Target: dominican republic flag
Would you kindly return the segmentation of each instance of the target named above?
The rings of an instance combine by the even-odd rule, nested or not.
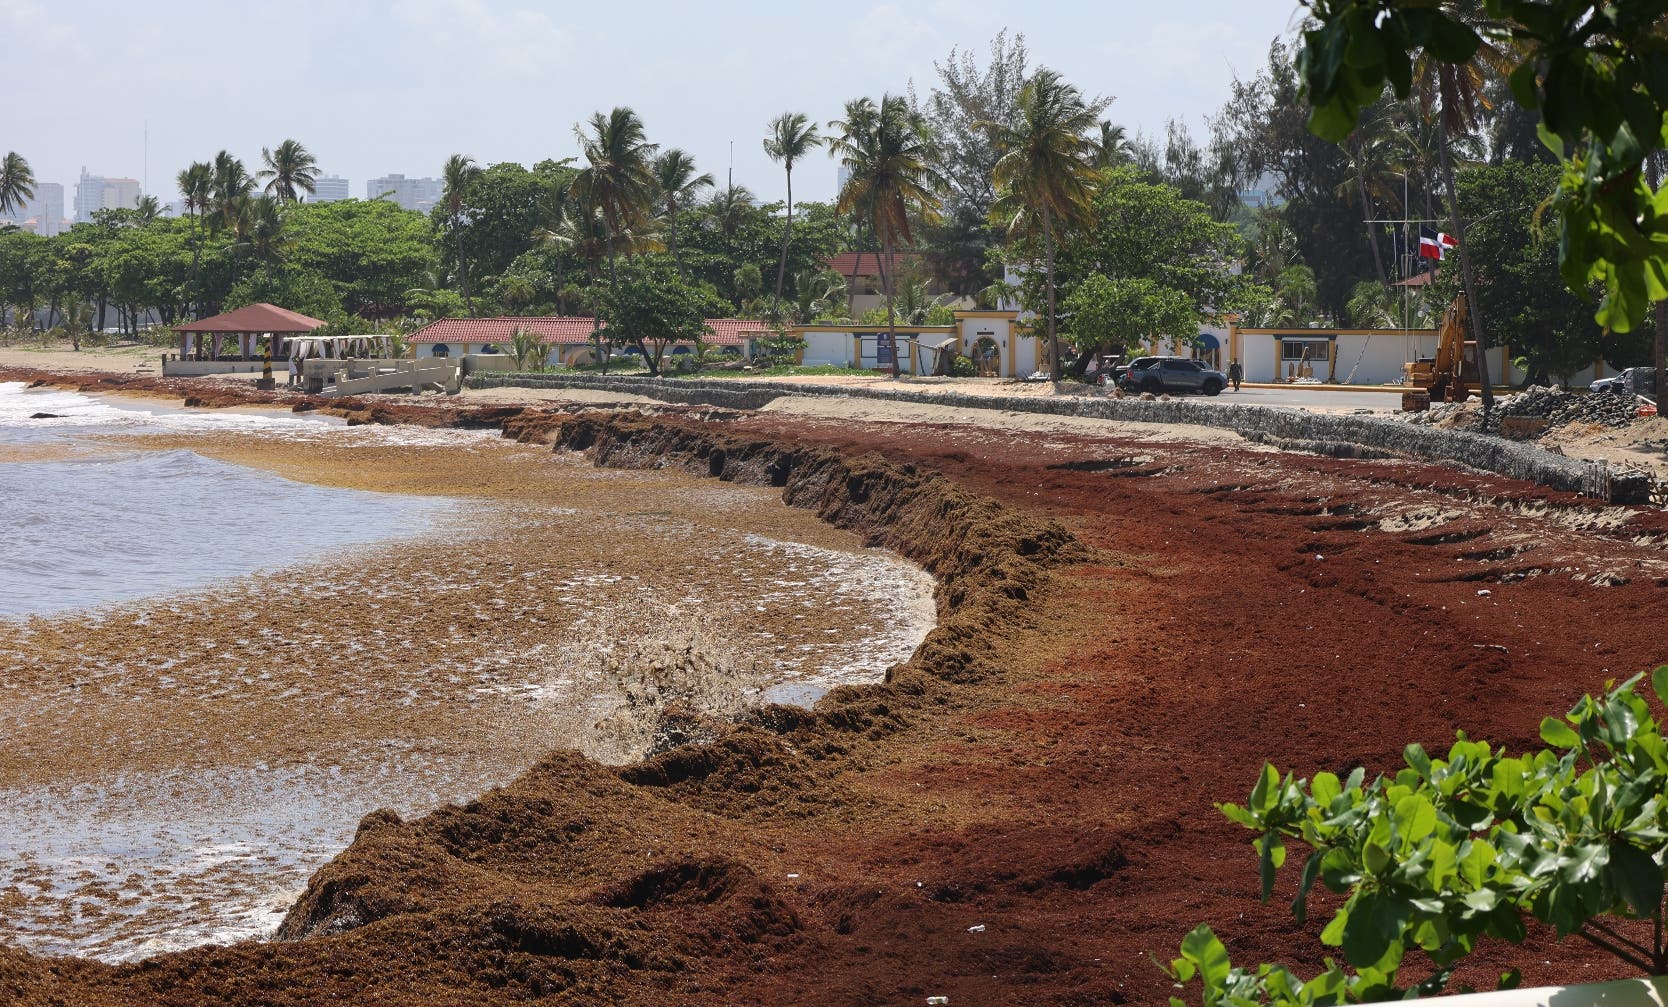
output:
[[[1422,226],[1420,230],[1419,249],[1419,255],[1424,258],[1441,260],[1446,258],[1447,253],[1457,247],[1457,239],[1451,235]]]

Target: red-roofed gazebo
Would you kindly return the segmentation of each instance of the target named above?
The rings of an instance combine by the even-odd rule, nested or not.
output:
[[[257,343],[261,336],[269,337],[273,356],[278,357],[282,354],[284,340],[288,337],[307,334],[326,325],[324,321],[268,303],[257,303],[204,319],[174,326],[174,331],[180,335],[180,360],[202,359],[196,336],[205,335],[210,337],[210,360],[219,358],[222,339],[229,335],[238,337],[240,359],[248,360],[255,356]]]

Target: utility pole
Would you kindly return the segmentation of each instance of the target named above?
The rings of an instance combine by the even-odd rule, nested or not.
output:
[[[1472,330],[1476,343],[1476,362],[1480,388],[1485,429],[1492,415],[1493,397],[1487,358],[1488,344],[1475,293],[1475,286],[1468,249],[1465,220],[1460,210],[1449,148],[1448,138],[1445,128],[1440,137],[1440,163],[1449,197],[1451,216],[1458,244],[1457,250],[1462,270],[1462,278]],[[1463,360],[1463,341],[1460,353]]]

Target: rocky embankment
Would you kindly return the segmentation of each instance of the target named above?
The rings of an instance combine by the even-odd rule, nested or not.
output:
[[[1519,419],[1545,422],[1540,431],[1549,433],[1574,424],[1593,424],[1612,429],[1626,428],[1638,418],[1639,401],[1634,395],[1613,393],[1574,393],[1544,386],[1533,386],[1521,392],[1503,397],[1496,407],[1496,420]],[[1426,412],[1407,414],[1406,421],[1421,425],[1473,427],[1481,424],[1476,401],[1465,403],[1434,403]]]

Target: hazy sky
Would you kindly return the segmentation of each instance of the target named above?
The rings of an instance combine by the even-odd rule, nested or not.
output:
[[[765,124],[786,109],[826,122],[852,97],[903,91],[912,79],[923,94],[935,81],[932,65],[958,46],[984,56],[990,39],[1003,28],[1025,34],[1034,63],[1054,67],[1087,93],[1116,96],[1108,118],[1152,134],[1176,116],[1202,134],[1203,117],[1223,103],[1231,77],[1255,74],[1273,37],[1289,32],[1297,7],[1295,0],[1100,0],[1096,2],[921,0],[911,3],[677,3],[648,0],[571,4],[513,0],[299,0],[259,6],[234,0],[0,0],[7,78],[17,85],[0,109],[0,153],[13,149],[28,158],[38,180],[63,182],[70,202],[78,172],[145,179],[164,202],[177,197],[171,180],[180,169],[225,147],[257,169],[261,149],[293,136],[315,152],[322,171],[352,179],[351,194],[363,198],[367,179],[392,172],[431,177],[450,153],[464,152],[484,164],[574,155],[572,126],[593,112],[623,104],[638,110],[653,142],[686,149],[722,183],[733,139],[735,179],[766,198],[781,198],[781,172],[760,151]],[[835,164],[821,153],[795,170],[795,198],[828,198],[835,188]]]

